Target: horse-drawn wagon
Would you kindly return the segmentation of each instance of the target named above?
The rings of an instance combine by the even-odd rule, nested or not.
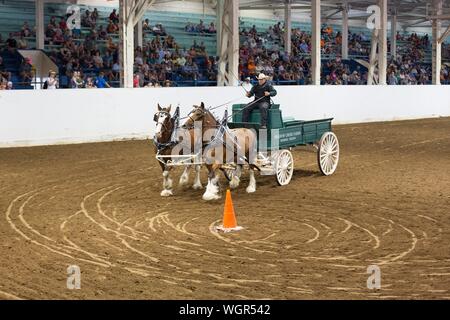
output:
[[[283,118],[279,105],[275,104],[268,110],[268,129],[260,130],[260,114],[258,110],[254,110],[250,116],[249,122],[242,122],[242,109],[249,105],[238,104],[233,106],[231,123],[228,119],[226,111],[222,121],[217,120],[208,108],[202,103],[191,111],[182,127],[178,127],[179,115],[179,107],[175,112],[174,116],[170,118],[170,108],[163,108],[159,107],[154,119],[157,124],[157,132],[155,136],[156,158],[160,162],[164,177],[162,196],[172,195],[172,181],[169,176],[170,169],[175,166],[185,166],[185,170],[180,178],[180,185],[186,184],[188,180],[188,171],[190,166],[194,165],[196,170],[196,177],[193,187],[197,189],[202,187],[200,180],[200,166],[204,164],[208,170],[208,184],[202,199],[210,200],[219,198],[219,178],[217,170],[221,170],[229,180],[231,188],[236,188],[239,184],[242,169],[245,165],[249,172],[249,185],[246,190],[249,194],[256,191],[256,184],[254,171],[259,171],[261,175],[275,175],[279,185],[286,185],[291,181],[294,170],[294,161],[291,151],[293,147],[304,145],[314,145],[317,149],[317,159],[320,170],[324,175],[332,175],[336,169],[339,159],[339,145],[337,137],[331,130],[331,124],[332,118],[308,121]],[[197,141],[201,143],[199,151],[184,151],[178,148],[181,144],[187,146],[192,150]],[[200,139],[195,138],[195,124],[201,122]],[[185,134],[181,141],[176,137],[180,128]],[[230,148],[232,159],[228,158]],[[227,144],[231,140],[231,145]]]
[[[294,160],[290,150],[294,147],[304,145],[314,145],[317,149],[317,159],[319,168],[322,174],[327,175],[333,174],[338,164],[339,158],[339,145],[337,137],[332,131],[331,124],[332,118],[306,121],[289,118],[283,118],[278,104],[273,104],[268,111],[268,123],[267,130],[260,130],[260,113],[257,109],[252,112],[249,122],[242,122],[242,110],[247,105],[243,104],[235,104],[232,108],[232,122],[227,123],[229,128],[247,128],[256,130],[258,137],[258,141],[259,149],[267,150],[267,152],[259,152],[256,165],[260,168],[260,175],[275,175],[279,185],[287,185],[290,181],[293,175],[294,169]],[[230,167],[227,170],[228,174],[234,168]]]

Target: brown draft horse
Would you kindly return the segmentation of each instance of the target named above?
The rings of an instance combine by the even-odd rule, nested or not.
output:
[[[171,141],[172,136],[175,129],[175,119],[171,117],[170,113],[171,109],[171,104],[168,108],[161,107],[158,103],[158,110],[154,116],[154,120],[157,124],[155,135],[155,154],[159,150],[159,154],[167,156],[173,155],[176,144],[172,144]],[[170,157],[166,157],[159,162],[163,173],[163,189],[160,196],[169,196],[173,195],[172,188],[172,180],[169,175],[172,167],[167,165],[167,161],[172,160]],[[200,172],[201,166],[197,163],[195,166],[196,175],[193,186],[194,189],[201,189],[202,185],[200,179]],[[184,171],[179,180],[179,185],[184,185],[188,183],[190,165],[186,165]],[[188,133],[193,136],[193,132]]]
[[[232,164],[236,164],[236,169],[234,171],[230,181],[230,187],[235,188],[239,185],[241,172],[244,163],[248,163],[250,179],[246,192],[251,193],[256,191],[256,182],[254,174],[254,169],[259,169],[255,164],[257,153],[257,138],[256,134],[253,130],[242,128],[223,130],[225,129],[209,110],[205,108],[203,101],[199,106],[195,105],[193,110],[189,114],[187,120],[182,127],[191,128],[201,121],[202,139],[203,146],[206,146],[203,152],[203,158],[208,170],[208,184],[203,197],[204,200],[212,200],[220,198],[219,191],[219,176],[217,170],[222,169],[228,165]]]

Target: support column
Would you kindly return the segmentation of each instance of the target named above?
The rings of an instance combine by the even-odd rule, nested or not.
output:
[[[391,55],[394,60],[397,58],[397,41],[396,37],[397,33],[397,11],[395,10],[392,16],[391,21]]]
[[[320,8],[321,0],[311,0],[312,18],[312,38],[311,61],[312,85],[320,85],[321,77],[320,79],[321,71],[320,73],[321,65],[321,49],[320,45],[321,39],[321,10]]]
[[[341,53],[342,59],[348,59],[348,9],[348,5],[349,4],[345,3],[342,10],[342,45],[341,43],[342,51]]]
[[[220,55],[221,43],[222,23],[223,15],[223,0],[217,0],[216,5],[216,55]]]
[[[239,70],[238,72],[239,66],[239,7],[239,0],[227,0],[231,2],[230,6],[232,7],[230,9],[231,15],[230,19],[231,23],[231,45],[229,51],[229,63],[228,68],[235,76],[231,82],[235,86],[239,85]]]
[[[134,31],[134,41],[136,45],[142,48],[143,46],[143,35],[142,20],[138,20],[140,21],[136,24]]]
[[[442,61],[442,43],[440,42],[441,20],[436,18],[432,22],[432,80],[432,84],[440,85],[440,77]],[[436,16],[442,15],[443,0],[433,0],[433,8],[436,13]]]
[[[128,0],[119,1],[120,34],[119,57],[121,69],[121,87],[128,88],[133,88],[134,48],[134,24],[128,18],[130,10],[131,12],[132,1]]]
[[[119,43],[119,61],[121,68],[120,77],[121,83],[121,87],[128,88],[133,88],[134,56],[134,27],[142,18],[147,8],[153,4],[155,0],[119,0],[119,29],[120,38]]]
[[[378,84],[378,80],[375,81],[374,77],[375,69],[376,66],[378,61],[377,56],[378,41],[379,35],[379,29],[374,28],[372,32],[371,43],[371,51],[369,59],[368,77],[367,84],[368,85]]]
[[[291,54],[291,32],[292,26],[291,19],[292,15],[291,6],[291,0],[286,0],[285,7],[285,17],[284,15],[285,21],[285,30],[284,35],[285,51],[289,54]]]
[[[44,49],[45,41],[44,20],[44,0],[36,0],[35,3],[35,9],[36,31],[36,49],[40,50]]]
[[[379,84],[382,85],[386,85],[387,83],[386,74],[387,76],[387,0],[379,0],[379,6],[381,10],[380,29],[379,33],[378,58],[378,62]]]
[[[218,86],[237,86],[239,83],[238,75],[239,57],[239,0],[218,0],[216,5],[222,7],[217,9],[222,12],[222,19],[219,27],[221,28],[220,33],[220,44],[218,53],[219,57],[218,74],[218,78],[217,82]]]

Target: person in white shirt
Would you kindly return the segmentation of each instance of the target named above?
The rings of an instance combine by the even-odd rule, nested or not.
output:
[[[59,82],[56,76],[56,72],[54,71],[50,71],[49,74],[49,76],[46,81],[47,85],[47,89],[57,89],[59,86]]]

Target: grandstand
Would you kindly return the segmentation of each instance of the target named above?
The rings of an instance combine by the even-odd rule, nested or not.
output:
[[[197,75],[171,67],[171,73],[157,80],[161,84],[167,79],[174,85],[182,86],[201,85],[216,85],[217,81],[211,73],[217,73],[218,53],[218,42],[216,33],[209,33],[185,30],[188,24],[197,25],[201,19],[206,27],[216,23],[216,16],[209,13],[165,11],[158,8],[156,2],[155,9],[150,8],[144,14],[140,21],[149,21],[150,25],[161,24],[165,30],[165,35],[156,35],[151,30],[142,30],[142,45],[145,46],[156,39],[163,43],[168,36],[174,39],[177,48],[165,48],[172,53],[181,50],[189,51],[195,43],[205,51],[192,57],[198,70]],[[0,37],[4,42],[11,35],[28,49],[37,48],[35,35],[36,15],[35,2],[22,0],[2,0],[0,4]],[[283,51],[285,47],[283,36],[273,39],[268,36],[270,30],[279,23],[284,29],[284,20],[278,16],[268,17],[246,15],[239,17],[240,44],[244,46],[247,37],[243,32],[255,27],[259,37],[265,38],[264,48],[269,54],[274,51]],[[349,36],[350,42],[348,59],[344,59],[343,63],[348,66],[351,73],[355,71],[366,73],[370,50],[371,44],[371,31],[363,26],[355,24],[349,27]],[[4,65],[3,68],[11,74],[8,80],[13,82],[15,89],[31,89],[37,87],[22,78],[20,68],[25,63],[21,55],[13,52],[7,52],[5,43],[0,40],[0,50]],[[46,36],[42,50],[58,65],[61,87],[69,87],[71,74],[67,69],[67,61],[60,58],[60,51],[64,46],[65,40],[59,42]],[[342,50],[341,44],[337,43],[337,35],[342,34],[342,25],[334,20],[324,22],[323,27],[330,26],[334,33],[328,38],[321,36],[325,40],[322,49],[322,65],[331,60],[340,59]],[[81,15],[96,9],[99,15],[95,25],[95,30],[107,30],[112,9],[118,7],[108,2],[97,1],[94,6],[80,3]],[[110,42],[118,48],[119,44],[119,32],[106,33],[105,38],[95,38],[93,47],[103,58],[108,50],[114,60],[118,60],[117,50],[109,50]],[[67,9],[70,4],[50,2],[44,4],[44,27],[48,26],[52,19],[59,21],[67,18]],[[410,29],[400,31],[396,45],[398,55],[408,56],[414,48],[410,38],[412,33],[431,38],[430,34]],[[431,40],[420,47],[420,53],[412,63],[431,70],[432,56]],[[278,80],[277,75],[274,80],[278,84],[308,84],[309,70],[304,70],[304,76],[292,76],[297,80]],[[307,34],[310,40],[312,31],[310,23],[302,21],[293,21],[291,25],[292,30],[299,30]],[[86,37],[91,35],[92,27],[82,26],[78,37],[73,37],[73,42],[78,45],[85,42]],[[101,69],[90,66],[80,66],[84,77],[96,77]],[[112,86],[120,86],[118,76],[110,76],[112,65],[105,69]],[[306,52],[295,52],[296,56],[311,60],[311,48]],[[444,45],[442,55],[445,62],[450,59],[449,47]],[[326,77],[331,71],[325,66],[322,70],[321,82],[326,84]],[[29,25],[30,33],[21,38],[21,31],[25,23]],[[212,69],[208,69],[208,60],[214,61]],[[444,84],[449,81],[447,76],[442,79]],[[424,82],[431,83],[431,76]],[[388,56],[390,60],[392,56],[389,48]],[[242,78],[250,74],[241,74]],[[387,46],[391,46],[389,38]],[[241,58],[241,63],[247,63]]]

